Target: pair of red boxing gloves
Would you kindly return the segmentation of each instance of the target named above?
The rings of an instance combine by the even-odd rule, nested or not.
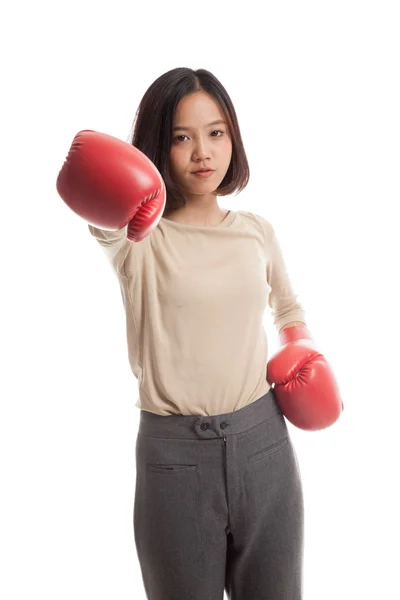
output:
[[[166,201],[166,189],[161,175],[151,160],[131,144],[109,135],[91,130],[83,130],[78,133],[73,140],[70,150],[58,176],[56,185],[58,193],[71,210],[90,224],[101,229],[113,231],[127,227],[127,238],[134,243],[145,239],[157,225],[162,216]],[[280,348],[267,363],[266,379],[274,385],[275,396],[283,414],[294,425],[305,430],[320,430],[332,425],[341,414],[343,407],[337,383],[329,364],[316,347],[306,326],[294,326],[281,330],[279,336]]]

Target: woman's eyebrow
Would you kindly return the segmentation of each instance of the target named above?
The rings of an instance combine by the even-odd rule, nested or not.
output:
[[[214,121],[213,121],[204,126],[206,127],[205,128],[210,126],[212,125],[221,124],[225,124],[227,123],[223,120],[219,119]],[[173,130],[174,132],[178,130],[190,130],[191,128],[178,125],[173,128]]]

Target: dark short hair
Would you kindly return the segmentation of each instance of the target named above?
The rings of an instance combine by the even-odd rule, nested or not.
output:
[[[166,205],[164,212],[186,205],[184,197],[170,176],[169,161],[169,154],[173,139],[173,118],[179,102],[185,96],[203,90],[217,101],[227,121],[232,143],[232,158],[226,174],[220,185],[215,192],[219,195],[223,196],[242,191],[246,186],[249,180],[250,171],[240,132],[237,116],[232,102],[226,90],[220,82],[210,71],[203,69],[194,70],[189,68],[182,67],[171,70],[163,74],[152,83],[145,93],[141,100],[135,116],[128,142],[140,150],[150,159],[160,172],[166,185],[167,195]]]

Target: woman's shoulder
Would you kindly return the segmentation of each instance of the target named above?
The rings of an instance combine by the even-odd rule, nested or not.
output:
[[[272,234],[273,228],[271,221],[265,217],[257,213],[249,211],[240,210],[235,212],[241,215],[245,218],[259,225],[261,225],[264,231],[269,234]]]

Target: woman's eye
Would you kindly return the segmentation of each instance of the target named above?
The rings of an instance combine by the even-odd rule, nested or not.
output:
[[[187,136],[183,134],[179,136],[177,136],[175,137],[175,141],[179,142],[184,141],[179,138],[182,138],[187,137]],[[212,137],[222,137],[222,136],[224,133],[224,131],[220,130],[214,130],[214,131],[210,133],[219,133],[222,135],[214,136]]]

